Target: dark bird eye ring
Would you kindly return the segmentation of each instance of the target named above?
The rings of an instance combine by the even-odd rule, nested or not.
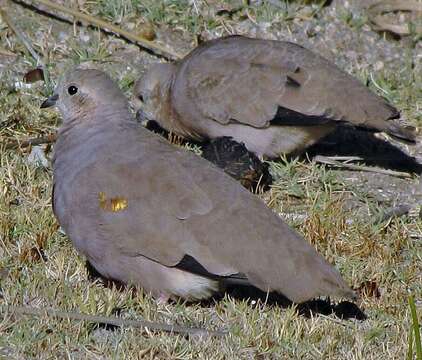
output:
[[[78,88],[77,87],[72,85],[73,86],[69,86],[68,91],[69,95],[74,95],[78,92]]]

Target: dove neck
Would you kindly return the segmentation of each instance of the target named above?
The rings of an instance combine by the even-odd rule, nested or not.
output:
[[[171,88],[173,84],[174,76],[169,76],[166,80],[161,83],[158,92],[155,96],[156,101],[153,101],[153,105],[155,109],[156,114],[161,118],[166,118],[172,115],[170,111],[171,105]]]
[[[180,136],[188,138],[201,139],[201,136],[195,132],[189,124],[183,123],[180,117],[173,104],[172,90],[173,82],[173,78],[161,86],[160,93],[160,101],[154,104],[155,110],[157,116],[156,117],[159,121],[160,125],[169,131],[174,133]]]
[[[76,145],[83,143],[97,133],[106,133],[107,131],[111,131],[122,124],[128,123],[133,121],[133,118],[130,113],[127,104],[120,106],[116,106],[114,103],[109,105],[99,105],[94,108],[90,108],[83,112],[75,112],[70,116],[66,116],[61,126],[58,131],[58,139],[63,141],[65,143],[73,143]]]
[[[102,108],[101,115],[93,113],[89,116],[73,119],[67,118],[59,130],[55,146],[53,162],[54,170],[64,173],[75,173],[75,159],[77,159],[77,167],[83,167],[95,162],[98,157],[98,152],[110,151],[110,145],[115,144],[118,139],[124,137],[124,129],[136,122],[127,109],[123,110],[109,110]],[[68,167],[69,162],[74,165],[70,166],[73,170]]]

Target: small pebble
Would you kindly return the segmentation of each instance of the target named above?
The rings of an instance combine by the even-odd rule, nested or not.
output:
[[[46,168],[49,166],[49,162],[45,155],[45,153],[43,147],[39,146],[33,146],[31,151],[29,155],[28,156],[27,161],[29,164],[38,166]]]

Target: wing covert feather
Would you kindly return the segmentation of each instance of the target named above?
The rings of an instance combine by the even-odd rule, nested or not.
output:
[[[180,63],[172,93],[174,107],[182,120],[190,122],[196,117],[211,119],[220,123],[238,122],[259,128],[268,126],[276,114],[279,106],[312,117],[310,124],[314,125],[315,117],[319,117],[385,131],[389,129],[385,121],[397,115],[397,110],[387,104],[385,100],[373,93],[359,81],[322,57],[296,44],[287,42],[253,39],[234,36],[206,43],[194,50]]]
[[[104,158],[98,158],[96,164],[83,170],[72,185],[71,192],[79,191],[78,203],[71,206],[85,211],[75,211],[74,243],[88,234],[98,239],[89,243],[102,244],[109,251],[135,257],[142,256],[169,267],[176,266],[187,255],[191,256],[210,273],[219,276],[227,276],[239,273],[245,274],[250,282],[263,290],[276,290],[297,301],[333,291],[349,291],[337,271],[318,255],[313,247],[286,224],[256,196],[251,194],[234,180],[210,163],[194,154],[175,148],[160,138],[143,129],[139,129],[143,136],[140,142],[127,140],[129,154],[115,153]],[[112,212],[107,204],[119,198],[125,205]],[[328,290],[327,279],[337,285]],[[125,158],[136,159],[124,162]],[[91,192],[83,193],[87,188]]]

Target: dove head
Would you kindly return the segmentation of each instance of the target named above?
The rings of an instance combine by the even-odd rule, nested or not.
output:
[[[162,111],[166,111],[164,108],[169,98],[171,85],[174,77],[176,66],[170,63],[159,63],[153,65],[136,81],[133,92],[136,107],[141,109],[140,110],[142,120],[159,120]]]
[[[83,120],[87,118],[95,118],[96,113],[106,114],[111,111],[115,112],[123,108],[128,109],[128,102],[115,82],[102,71],[91,69],[74,69],[64,74],[57,86],[53,95],[42,103],[41,108],[57,106],[62,114],[64,126],[68,122],[72,122],[75,120]]]

